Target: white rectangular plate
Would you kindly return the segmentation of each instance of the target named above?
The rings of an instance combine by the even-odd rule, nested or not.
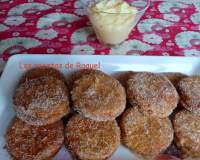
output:
[[[19,79],[26,69],[27,68],[42,64],[54,65],[60,67],[60,70],[67,76],[69,73],[81,68],[79,64],[83,67],[95,66],[99,69],[109,74],[113,74],[119,71],[127,71],[131,70],[136,71],[164,72],[179,72],[190,75],[195,74],[199,74],[200,70],[200,58],[186,57],[149,57],[143,56],[139,57],[135,56],[96,56],[98,55],[92,56],[86,55],[82,56],[78,55],[15,55],[10,58],[5,68],[0,80],[0,160],[9,160],[10,158],[7,152],[4,148],[5,144],[5,140],[4,138],[5,132],[11,120],[15,114],[12,108],[12,98],[15,87],[17,84]],[[114,160],[138,160],[138,158],[123,146],[120,146],[115,153],[111,159]],[[54,159],[55,160],[71,160],[64,146]]]

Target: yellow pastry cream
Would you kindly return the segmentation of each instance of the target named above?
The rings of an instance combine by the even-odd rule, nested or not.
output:
[[[111,44],[113,45],[118,44],[122,42],[127,38],[133,27],[134,22],[136,13],[137,13],[137,9],[126,2],[122,0],[102,0],[91,6],[88,9],[88,15],[96,34],[99,41],[106,44]]]

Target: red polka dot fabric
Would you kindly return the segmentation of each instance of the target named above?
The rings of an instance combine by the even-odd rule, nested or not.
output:
[[[112,47],[108,47],[101,44],[97,40],[80,0],[0,0],[0,69],[2,70],[6,62],[11,55],[16,54],[75,54],[86,55],[90,54],[103,55],[145,55],[168,56],[200,56],[200,1],[181,0],[183,1],[167,0],[163,1],[153,0],[150,6],[132,31],[127,40],[118,46]]]

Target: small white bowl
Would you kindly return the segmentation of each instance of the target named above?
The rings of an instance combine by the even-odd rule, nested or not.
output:
[[[100,42],[104,44],[115,45],[122,43],[125,39],[127,39],[129,34],[141,18],[149,6],[150,4],[150,0],[125,0],[129,5],[134,7],[137,11],[134,13],[114,13],[102,11],[91,11],[91,7],[97,3],[101,1],[102,0],[82,0],[83,6],[86,10],[91,23],[96,34],[97,38]]]

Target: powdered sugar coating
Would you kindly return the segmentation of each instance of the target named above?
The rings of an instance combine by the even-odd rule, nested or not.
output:
[[[10,127],[8,129],[5,136],[6,140],[6,147],[8,151],[13,157],[14,159],[23,160],[41,160],[48,159],[56,154],[62,145],[64,140],[64,126],[62,122],[60,121],[50,125],[40,127],[28,125],[28,124],[24,122],[17,118],[15,118],[12,123]]]
[[[57,70],[53,68],[49,67],[48,67],[42,66],[44,67],[35,67],[27,71],[21,78],[19,84],[21,84],[27,81],[28,81],[39,78],[40,77],[52,77],[60,80],[64,82],[65,82],[65,79],[63,74]]]
[[[69,100],[66,86],[65,86],[64,82],[59,80],[52,77],[38,77],[40,78],[30,80],[25,82],[18,86],[18,87],[15,92],[14,99],[13,97],[14,108],[16,111],[18,117],[24,121],[30,124],[35,125],[44,125],[48,124],[53,123],[59,120],[69,112]]]
[[[196,114],[200,115],[200,76],[190,76],[192,77],[188,77],[181,80],[178,85],[178,90],[180,97],[180,102],[183,107],[192,112]]]
[[[191,112],[184,110],[183,110],[178,113],[177,113],[173,122],[175,133],[176,139],[175,139],[177,146],[181,149],[184,154],[185,157],[190,157],[195,158],[199,157],[200,158],[200,118],[199,116],[191,113]]]
[[[96,160],[103,160],[111,156],[114,151],[116,150],[120,143],[120,129],[118,126],[116,121],[104,121],[98,122],[100,121],[94,121],[83,117],[79,115],[76,115],[71,118],[66,126],[65,135],[65,137],[66,145],[71,152],[79,159],[84,160],[91,160],[95,159]]]
[[[87,69],[81,69],[73,73],[72,74],[70,78],[70,83],[69,81],[70,85],[69,84],[70,87],[70,91],[72,89],[75,81],[86,75],[95,73],[96,74],[105,74],[103,72],[99,70]]]
[[[188,76],[186,75],[181,73],[175,72],[165,72],[167,73],[162,73],[162,75],[166,76],[176,88],[181,79],[185,78],[186,77]]]
[[[147,157],[151,159],[156,156],[167,148],[171,143],[173,139],[173,130],[171,122],[168,118],[159,118],[152,116],[146,116],[139,112],[138,107],[135,106],[130,108],[124,112],[121,119],[120,124],[122,135],[122,141],[124,145],[137,154]]]
[[[129,100],[129,102],[133,105],[137,104],[139,107],[140,111],[147,115],[152,115],[157,116],[161,118],[166,117],[168,117],[177,106],[179,98],[178,94],[175,88],[169,80],[164,76],[157,74],[145,72],[141,72],[131,76],[127,83],[127,96]]]
[[[73,73],[71,77],[72,82],[74,82],[82,77],[82,76],[94,73],[95,74],[105,74],[103,72],[99,70],[87,69],[83,69],[79,70]]]
[[[126,96],[125,91],[121,84],[115,79],[105,74],[89,73],[91,74],[86,75],[75,81],[73,89],[71,92],[73,104],[73,108],[79,112],[81,114],[86,117],[94,120],[101,121],[113,120],[123,112],[125,108],[126,102]]]
[[[125,88],[127,88],[127,82],[130,77],[137,73],[138,72],[130,71],[125,71],[118,73],[116,76],[119,81],[124,87]]]

